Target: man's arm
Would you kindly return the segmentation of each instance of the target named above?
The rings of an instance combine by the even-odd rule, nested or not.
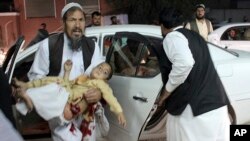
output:
[[[169,34],[172,34],[168,36],[167,36],[165,40],[163,42],[164,49],[166,53],[167,56],[172,63],[172,70],[170,71],[169,78],[166,84],[165,89],[166,87],[166,92],[169,94],[174,91],[177,87],[185,81],[191,71],[194,64],[194,60],[190,48],[189,50],[188,41],[184,35],[178,32],[174,32]]]
[[[49,72],[49,57],[48,42],[48,38],[44,40],[40,43],[39,44],[38,49],[36,53],[35,58],[29,72],[28,71],[28,76],[29,80],[32,80],[41,78],[46,76]]]
[[[209,33],[213,32],[213,27],[210,21],[209,22],[210,29]]]
[[[191,30],[191,27],[189,21],[185,26],[184,28]]]

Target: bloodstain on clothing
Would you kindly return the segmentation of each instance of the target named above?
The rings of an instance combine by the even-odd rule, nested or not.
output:
[[[90,137],[92,134],[93,129],[94,131],[95,125],[91,130],[90,123],[94,122],[94,114],[96,110],[96,106],[97,108],[96,104],[89,104],[87,111],[89,113],[87,118],[90,120],[88,120],[84,119],[81,124],[80,130],[81,130],[83,137],[84,139],[84,137],[89,135]]]

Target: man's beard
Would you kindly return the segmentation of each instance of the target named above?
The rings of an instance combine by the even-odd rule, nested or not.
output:
[[[81,47],[81,37],[77,38],[71,38],[70,41],[70,47],[73,49],[71,50],[76,50],[76,51],[80,49]]]
[[[100,26],[101,24],[99,22],[97,23],[98,22],[94,23],[94,26]]]
[[[79,50],[81,46],[81,39],[82,35],[78,36],[74,36],[74,34],[71,38],[67,33],[68,38],[70,42],[69,41],[69,45],[72,49],[73,50]],[[79,31],[82,32],[82,30],[78,28],[74,28],[76,29],[73,29],[73,33],[74,32],[78,31],[79,33]]]
[[[202,17],[196,16],[197,19],[200,20],[204,19],[206,17],[204,16],[200,16]]]

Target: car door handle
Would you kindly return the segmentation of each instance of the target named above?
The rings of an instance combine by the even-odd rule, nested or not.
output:
[[[147,99],[148,98],[143,97],[133,96],[133,99],[138,100],[144,102],[148,102]]]

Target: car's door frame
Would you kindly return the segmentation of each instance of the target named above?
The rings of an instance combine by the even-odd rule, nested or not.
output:
[[[117,98],[123,108],[125,115],[128,120],[128,124],[126,128],[123,128],[117,124],[119,123],[116,120],[116,119],[108,109],[106,109],[106,113],[108,120],[109,118],[111,128],[108,136],[109,140],[114,141],[118,140],[125,141],[129,140],[131,141],[135,141],[139,140],[140,135],[146,126],[148,121],[149,121],[153,114],[152,111],[155,112],[155,107],[154,103],[159,94],[162,87],[161,77],[160,73],[154,77],[150,78],[136,77],[131,77],[119,75],[114,74],[112,78],[109,83],[114,92],[114,94]],[[145,36],[134,32],[119,32],[114,35],[113,40],[114,42],[118,36],[125,36],[130,33],[134,37],[148,45],[150,45],[150,43]],[[112,44],[108,52],[106,58],[106,62],[110,61],[114,48]],[[145,99],[148,101],[139,100],[141,99]]]

